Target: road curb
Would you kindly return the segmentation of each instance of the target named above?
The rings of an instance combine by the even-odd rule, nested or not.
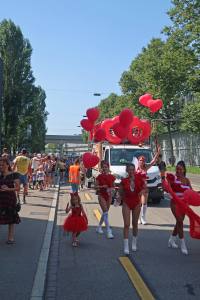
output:
[[[58,184],[57,190],[54,195],[50,210],[45,233],[43,242],[38,263],[37,269],[35,275],[34,281],[30,298],[30,300],[42,300],[44,296],[45,285],[47,272],[47,268],[52,237],[56,211],[59,195],[60,186]]]

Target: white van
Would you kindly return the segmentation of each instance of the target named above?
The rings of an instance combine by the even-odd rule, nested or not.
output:
[[[120,181],[121,179],[127,176],[125,169],[127,163],[132,163],[137,162],[137,158],[142,155],[146,158],[146,164],[150,163],[153,158],[153,154],[152,149],[148,146],[142,146],[142,147],[134,145],[121,145],[123,144],[117,145],[108,144],[104,143],[106,144],[102,144],[102,159],[109,163],[111,173],[116,177],[116,186]],[[163,197],[163,192],[160,173],[158,166],[152,166],[147,173],[147,184],[149,191],[149,198],[148,200],[154,203],[159,203]],[[97,169],[93,171],[93,176],[96,177],[98,173]],[[137,169],[137,164],[136,167]]]

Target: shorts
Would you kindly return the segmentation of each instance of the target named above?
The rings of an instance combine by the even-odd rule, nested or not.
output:
[[[28,184],[28,176],[26,175],[19,174],[19,175],[20,184],[24,184],[22,185],[25,186]]]

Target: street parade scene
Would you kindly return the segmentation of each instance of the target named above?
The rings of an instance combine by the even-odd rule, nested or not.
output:
[[[63,0],[58,2],[48,1],[29,3],[23,0],[19,3],[3,2],[0,12],[0,259],[1,263],[0,284],[0,300],[129,300],[133,299],[152,300],[181,300],[200,299],[200,86],[200,0],[162,0],[93,1],[89,0],[72,2]]]

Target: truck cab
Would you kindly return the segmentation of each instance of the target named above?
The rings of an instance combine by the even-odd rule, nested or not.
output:
[[[116,186],[120,182],[122,178],[126,177],[126,171],[125,171],[127,163],[134,163],[137,169],[137,158],[142,155],[146,158],[146,164],[150,163],[153,158],[153,154],[152,149],[148,146],[142,146],[142,147],[134,145],[120,145],[102,144],[102,159],[109,163],[111,173],[116,177]],[[163,192],[160,173],[158,166],[152,166],[147,172],[147,184],[149,191],[149,197],[148,201],[155,203],[159,203],[163,197]]]

